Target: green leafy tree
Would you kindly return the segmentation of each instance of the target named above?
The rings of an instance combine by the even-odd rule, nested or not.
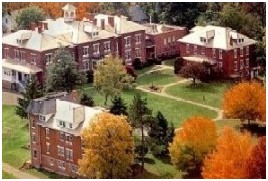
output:
[[[32,22],[38,23],[40,21],[44,21],[45,19],[45,12],[40,8],[35,6],[31,6],[22,10],[22,12],[16,16],[15,20],[17,24],[19,29],[29,29],[31,21]]]
[[[119,96],[115,96],[113,100],[112,101],[112,106],[110,108],[110,113],[111,113],[115,115],[128,115],[127,111],[127,107],[126,104],[123,99]]]
[[[171,143],[174,136],[174,127],[172,124],[169,128],[167,121],[163,115],[159,110],[156,117],[152,122],[151,121],[150,128],[148,134],[149,136],[147,140],[149,147],[154,156],[165,156],[168,152],[168,144],[170,141]]]
[[[152,119],[152,112],[147,106],[147,101],[146,99],[142,99],[141,95],[138,93],[134,95],[133,101],[129,108],[129,121],[131,122],[132,126],[141,130],[141,145],[142,169],[142,173],[144,170],[144,166],[145,148],[145,139],[144,130],[149,124]]]
[[[56,52],[53,58],[53,62],[48,68],[46,75],[47,75],[45,85],[46,83],[46,91],[65,91],[70,92],[74,89],[77,84],[82,84],[86,82],[86,75],[78,70],[78,66],[76,62],[74,60],[70,52],[66,48],[62,47],[56,51]]]
[[[18,98],[18,104],[16,107],[16,114],[18,115],[22,118],[27,118],[27,111],[26,111],[29,104],[32,99],[35,99],[43,96],[43,91],[35,76],[31,76],[26,82],[25,88],[25,92],[22,93],[23,98]]]
[[[110,56],[104,59],[103,64],[98,65],[94,73],[94,85],[99,92],[104,95],[105,99],[105,100],[104,104],[107,105],[107,102],[110,95],[112,97],[118,95],[124,90],[129,89],[134,87],[134,79],[132,76],[128,75],[126,69],[122,64],[122,60],[117,57],[114,57],[110,55]]]
[[[84,93],[81,95],[80,102],[80,104],[83,105],[91,107],[95,106],[94,105],[94,101],[92,97],[87,95],[88,94]]]

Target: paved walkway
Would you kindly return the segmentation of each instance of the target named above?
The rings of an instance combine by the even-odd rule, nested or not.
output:
[[[202,107],[206,108],[213,111],[217,112],[218,115],[217,116],[215,120],[217,120],[222,119],[223,115],[223,111],[218,108],[203,104],[192,101],[191,101],[168,94],[165,92],[167,88],[178,84],[184,83],[188,81],[189,80],[185,79],[179,81],[175,83],[173,83],[167,84],[163,86],[161,92],[154,92],[146,88],[143,87],[145,86],[141,86],[135,87],[138,89],[144,92],[150,93],[153,94],[160,96],[167,97],[179,102],[183,102],[191,104]]]
[[[21,171],[20,170],[9,165],[5,163],[2,163],[2,170],[4,170],[4,171],[13,175],[18,179],[39,179],[39,178],[29,174],[25,172]]]
[[[7,105],[17,105],[17,100],[18,98],[22,98],[22,95],[17,93],[9,92],[4,92],[4,91],[3,89],[2,96],[2,104]]]

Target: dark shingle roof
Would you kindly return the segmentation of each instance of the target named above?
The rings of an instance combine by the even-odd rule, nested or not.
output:
[[[138,22],[140,22],[148,20],[148,16],[146,15],[141,7],[137,5],[133,6],[131,6],[128,11],[129,11],[129,14],[131,18],[131,21]]]

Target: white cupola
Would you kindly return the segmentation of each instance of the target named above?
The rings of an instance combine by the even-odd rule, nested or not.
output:
[[[74,5],[68,4],[66,5],[62,8],[64,12],[64,21],[67,22],[71,22],[75,21],[76,17],[76,7],[72,6]]]

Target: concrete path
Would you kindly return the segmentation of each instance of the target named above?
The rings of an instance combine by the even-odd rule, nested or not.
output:
[[[22,95],[18,93],[8,92],[4,92],[4,91],[3,89],[2,96],[2,104],[7,105],[17,105],[17,100],[18,98],[22,98]]]
[[[2,163],[2,170],[13,175],[18,179],[39,179],[39,178],[29,174],[25,172],[21,171],[20,170],[9,165],[5,163]]]
[[[188,82],[190,80],[184,79],[179,81],[175,83],[173,83],[167,84],[163,86],[161,92],[155,92],[150,90],[146,88],[143,87],[145,86],[139,86],[135,88],[145,92],[153,94],[160,96],[167,97],[179,102],[183,102],[206,108],[213,111],[217,112],[218,115],[217,116],[215,120],[217,120],[222,119],[223,115],[223,111],[218,108],[203,104],[197,102],[191,101],[168,94],[165,92],[168,87],[175,86],[175,85]]]

